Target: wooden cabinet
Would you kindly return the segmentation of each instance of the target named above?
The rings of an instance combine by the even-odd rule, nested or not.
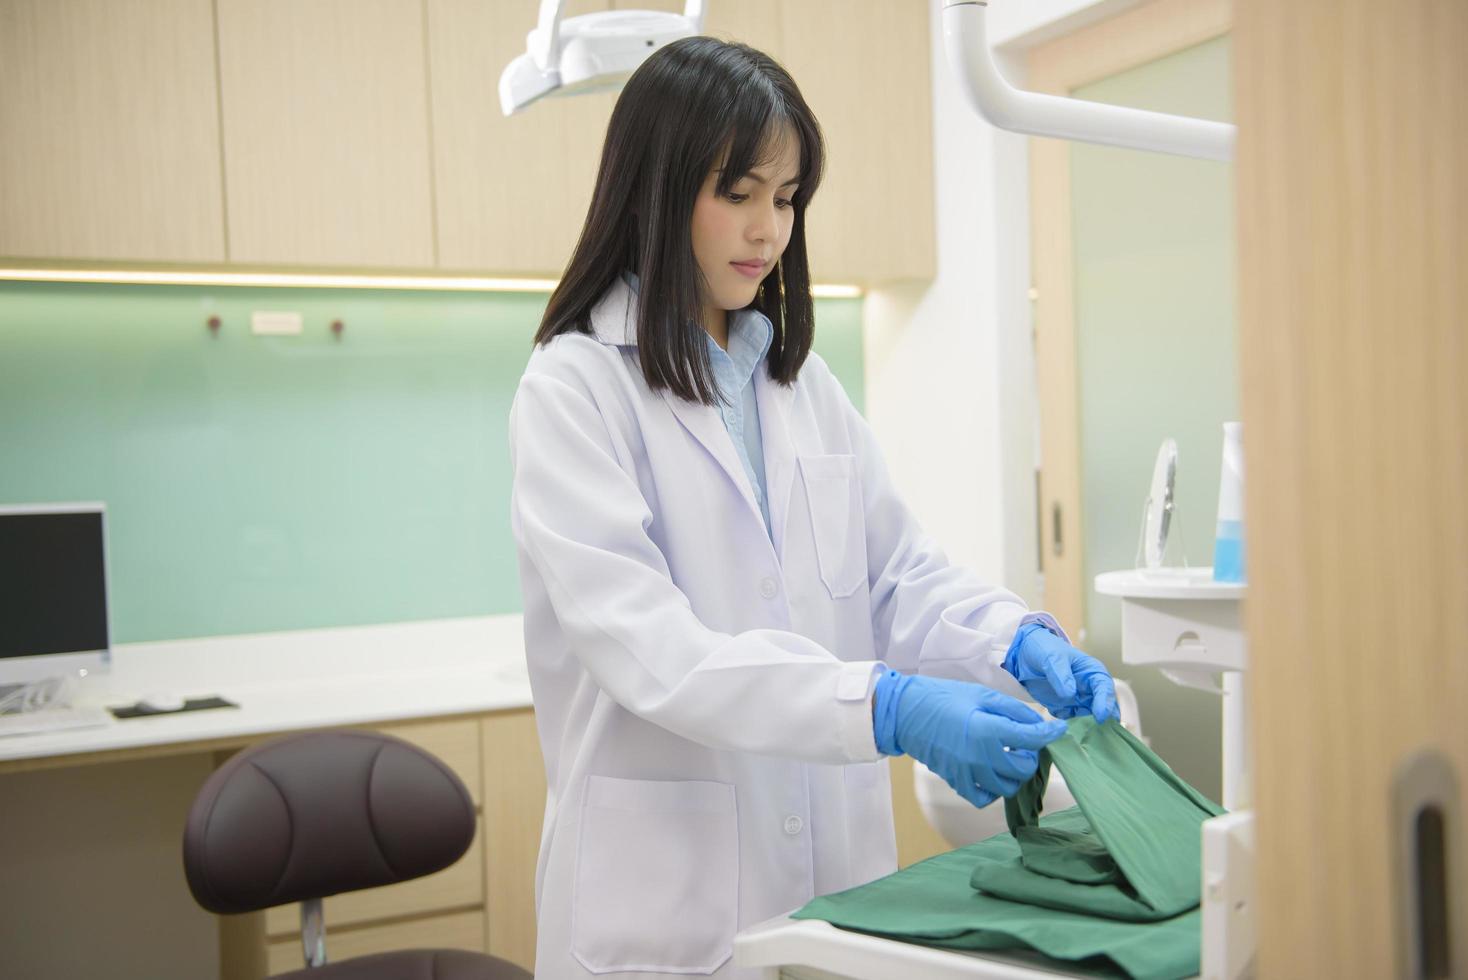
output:
[[[807,218],[813,280],[819,282],[873,283],[896,279],[930,278],[936,274],[931,91],[928,5],[904,0],[802,0],[780,4],[784,62],[821,125],[826,139],[827,171]]]
[[[485,715],[480,725],[484,785],[483,828],[486,841],[485,870],[487,952],[533,970],[536,938],[534,886],[547,793],[544,766],[532,710]]]
[[[1258,923],[1258,977],[1463,977],[1468,974],[1468,720],[1468,661],[1461,642],[1468,626],[1468,340],[1468,57],[1468,4],[1410,0],[1385,7],[1362,0],[1296,3],[1243,0],[1235,5],[1233,62],[1237,113],[1238,345],[1246,458],[1248,687],[1256,826],[1253,921]]]
[[[790,72],[822,127],[827,149],[826,172],[806,222],[814,281],[870,284],[902,279],[930,279],[937,273],[932,135],[931,63],[928,7],[905,0],[737,0],[708,0],[704,28],[707,35],[752,45],[773,57]],[[682,11],[681,0],[614,0],[613,7]],[[610,101],[597,117],[597,147],[610,114]],[[580,199],[583,211],[590,184]]]
[[[432,66],[433,141],[440,268],[532,276],[559,276],[578,237],[590,200],[606,124],[616,97],[612,92],[542,100],[530,110],[506,118],[498,106],[498,81],[503,68],[525,49],[525,34],[535,26],[536,5],[507,0],[428,0],[429,49]],[[566,18],[609,8],[606,0],[572,0],[564,5]]]
[[[183,263],[216,262],[225,259],[213,21],[210,0],[159,0],[121,5],[110,0],[0,0],[0,256]]]
[[[334,896],[324,903],[328,953],[332,962],[370,953],[416,948],[456,948],[487,952],[533,968],[535,942],[534,877],[545,798],[545,783],[532,710],[522,709],[466,718],[383,726],[380,730],[419,745],[445,762],[463,779],[479,811],[479,827],[472,847],[458,863],[432,875],[395,885]],[[225,917],[221,931],[221,969],[226,980],[257,980],[263,976],[300,968],[303,964],[298,904],[275,907],[255,916]]]
[[[218,0],[218,36],[230,261],[249,264],[429,268],[435,264],[423,5],[417,0]]]
[[[501,116],[496,89],[501,71],[523,49],[537,9],[523,0],[157,0],[120,5],[99,0],[0,0],[0,255],[32,262],[47,259],[235,264],[239,266],[458,272],[559,277],[583,226],[616,93],[547,99],[511,119]],[[935,272],[928,9],[909,0],[709,0],[705,28],[712,35],[753,44],[788,66],[825,129],[828,168],[808,224],[815,281],[864,283],[931,277]],[[619,6],[682,10],[680,0],[570,0],[566,17]]]

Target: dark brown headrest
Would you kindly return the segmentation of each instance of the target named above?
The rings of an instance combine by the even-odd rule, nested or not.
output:
[[[189,886],[198,904],[215,913],[237,913],[415,878],[448,867],[468,849],[475,831],[474,806],[462,782],[447,766],[427,752],[396,738],[375,733],[336,731],[286,736],[241,751],[208,778],[191,807],[184,836],[184,865]]]

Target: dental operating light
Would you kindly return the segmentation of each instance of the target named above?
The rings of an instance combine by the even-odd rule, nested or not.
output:
[[[1233,159],[1236,129],[1234,125],[1013,89],[995,67],[987,37],[985,0],[943,0],[943,29],[947,54],[966,97],[981,117],[997,127],[1014,132],[1224,161]]]
[[[564,0],[541,0],[538,24],[527,36],[527,50],[515,58],[503,72],[498,85],[502,113],[509,116],[546,96],[571,95],[619,87],[650,53],[671,42],[702,33],[704,0],[687,0],[683,13],[611,9],[561,20]]]

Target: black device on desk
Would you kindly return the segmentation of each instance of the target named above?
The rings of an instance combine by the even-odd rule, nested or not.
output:
[[[105,535],[105,505],[98,503],[0,506],[0,686],[24,684],[72,674],[105,670],[110,666],[110,637]]]
[[[110,724],[113,719],[237,705],[217,697],[196,698],[169,705],[143,703],[121,708],[71,707],[65,681],[109,670],[111,661],[105,503],[0,505],[0,736],[34,734]]]
[[[153,696],[147,696],[132,705],[113,707],[108,709],[116,718],[123,719],[171,714],[197,710],[216,708],[237,708],[238,704],[217,696],[185,699],[172,702],[165,702]]]
[[[26,735],[109,724],[112,719],[102,708],[69,706],[68,681],[110,669],[110,640],[104,504],[96,503],[0,505],[0,735]]]

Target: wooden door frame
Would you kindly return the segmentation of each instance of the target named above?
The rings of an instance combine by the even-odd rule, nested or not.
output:
[[[1077,639],[1084,625],[1088,585],[1084,580],[1083,522],[1076,350],[1070,160],[1069,141],[1039,138],[1031,141],[1029,166],[1037,405],[1040,440],[1037,517],[1041,525],[1039,567],[1044,580],[1044,605]],[[1067,96],[1080,87],[1229,33],[1232,21],[1232,0],[1154,0],[1028,50],[1026,88],[1032,91]]]

